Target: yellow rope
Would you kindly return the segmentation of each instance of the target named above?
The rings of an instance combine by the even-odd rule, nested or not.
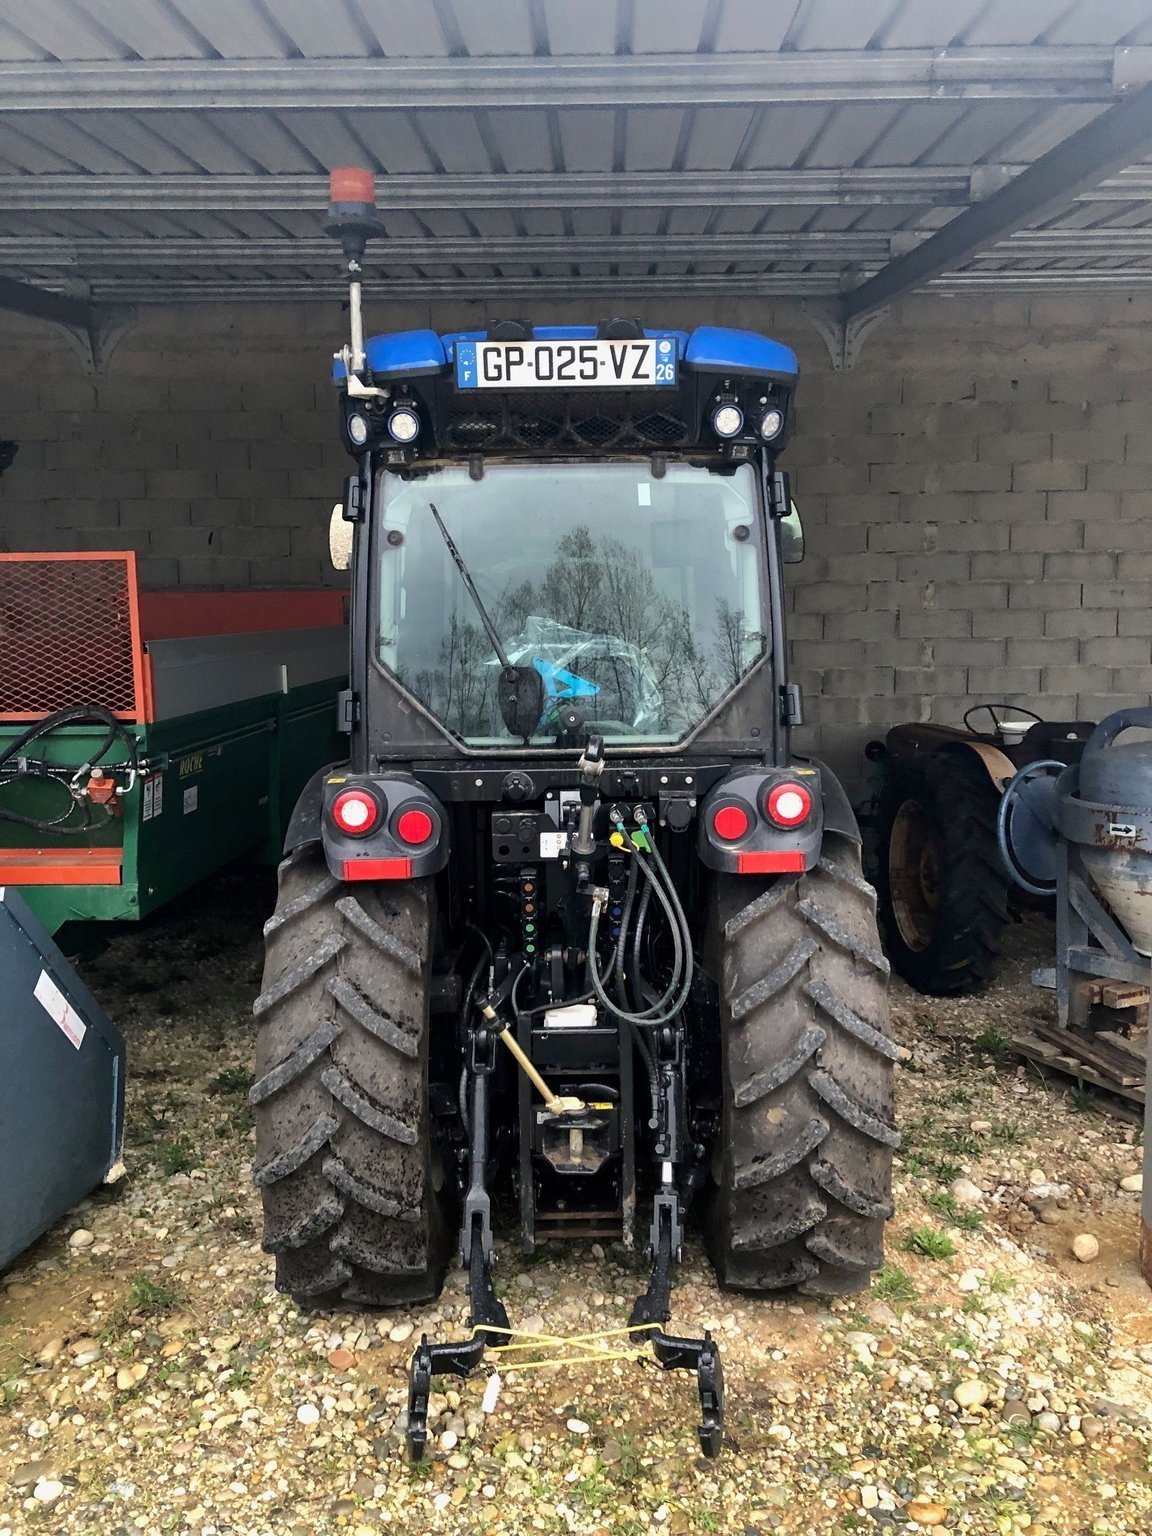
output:
[[[504,1357],[514,1351],[533,1350],[543,1345],[566,1350],[578,1345],[651,1331],[655,1325],[651,1323],[627,1325],[595,1332],[565,1337],[488,1324],[476,1325],[471,1333],[473,1337],[482,1334],[500,1334],[515,1342],[489,1345],[491,1351]],[[644,1362],[648,1357],[642,1349],[626,1350],[596,1350],[589,1353],[575,1355],[565,1354],[526,1361],[502,1360],[501,1367],[505,1372],[522,1371],[556,1365],[568,1365],[611,1361]]]
[[[644,1361],[647,1357],[642,1351],[620,1351],[604,1350],[584,1355],[562,1356],[555,1358],[546,1357],[537,1360],[501,1362],[501,1369],[505,1374],[552,1366],[567,1366],[586,1363],[602,1363],[608,1361],[624,1361],[635,1363]]]

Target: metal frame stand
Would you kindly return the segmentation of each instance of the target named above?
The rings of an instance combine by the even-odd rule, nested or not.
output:
[[[1090,1015],[1092,982],[1102,976],[1139,985],[1149,984],[1150,959],[1135,950],[1123,929],[1094,892],[1075,843],[1061,837],[1057,856],[1056,968],[1037,970],[1032,977],[1036,985],[1056,987],[1059,1024],[1066,1028],[1087,1025]]]

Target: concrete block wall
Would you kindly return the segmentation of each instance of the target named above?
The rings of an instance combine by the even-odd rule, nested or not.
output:
[[[797,432],[785,458],[808,533],[808,558],[792,571],[790,627],[795,675],[805,688],[807,717],[801,744],[824,755],[858,788],[866,741],[901,719],[958,722],[967,703],[988,698],[1029,706],[1050,716],[1087,718],[1152,697],[1152,295],[1008,297],[919,297],[907,301],[870,334],[853,371],[834,373],[823,345],[795,306],[750,303],[650,304],[641,313],[649,323],[738,325],[771,332],[798,349],[802,370]],[[146,308],[100,378],[88,378],[71,346],[51,327],[0,316],[0,436],[20,443],[18,458],[0,482],[0,549],[134,548],[149,587],[339,583],[326,558],[328,513],[349,464],[337,439],[327,360],[347,324],[336,303]],[[372,305],[372,329],[476,326],[492,316],[480,305]],[[536,307],[555,321],[587,320],[588,310],[555,303]],[[636,301],[595,310],[638,312]]]
[[[870,334],[856,368],[838,376],[805,344],[798,434],[787,455],[811,551],[795,590],[790,630],[795,672],[810,702],[808,740],[856,785],[864,775],[861,746],[901,718],[957,724],[970,702],[999,699],[1056,718],[1094,719],[1120,706],[1152,702],[1152,296],[1065,297],[914,298]]]

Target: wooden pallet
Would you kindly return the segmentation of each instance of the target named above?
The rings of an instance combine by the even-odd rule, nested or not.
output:
[[[1042,1023],[1034,1023],[1013,1038],[1014,1050],[1042,1069],[1054,1070],[1079,1082],[1091,1084],[1112,1097],[1112,1102],[1100,1105],[1126,1120],[1139,1123],[1143,1120],[1146,1068],[1144,1055],[1128,1038],[1113,1031],[1101,1032],[1087,1036],[1076,1031]],[[1133,1006],[1129,1001],[1119,1006]]]
[[[1092,1004],[1101,1005],[1114,1010],[1132,1009],[1135,1028],[1147,1028],[1149,1021],[1150,988],[1146,985],[1114,981],[1101,978],[1091,983],[1090,1000]]]

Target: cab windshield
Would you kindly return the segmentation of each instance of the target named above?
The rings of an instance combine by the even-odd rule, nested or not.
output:
[[[474,747],[507,745],[512,738],[502,720],[496,690],[502,666],[487,632],[482,606],[512,666],[535,669],[543,681],[541,715],[531,739],[540,745],[556,741],[561,709],[578,709],[588,730],[639,744],[676,742],[696,726],[764,653],[756,474],[749,464],[723,476],[699,467],[673,463],[656,479],[648,462],[494,464],[475,482],[465,466],[447,468],[411,482],[383,475],[378,654],[382,663],[454,734]],[[450,539],[476,588],[477,605],[449,549]]]

